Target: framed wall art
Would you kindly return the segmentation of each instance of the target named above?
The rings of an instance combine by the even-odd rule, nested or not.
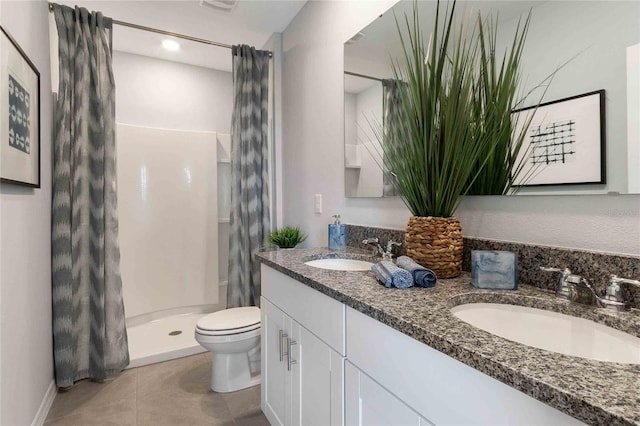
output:
[[[4,28],[0,26],[1,33],[0,38],[0,181],[40,188],[40,75],[37,69],[17,43]]]
[[[513,111],[512,116],[516,134],[528,124],[523,147],[518,155],[527,157],[523,172],[519,173],[513,185],[520,186],[606,184],[605,137],[605,90],[599,90],[567,98],[541,104],[537,108],[531,107]]]

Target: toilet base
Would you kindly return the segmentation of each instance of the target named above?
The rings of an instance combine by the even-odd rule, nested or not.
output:
[[[249,365],[249,358],[247,352],[241,353],[227,354],[213,353],[211,380],[211,389],[216,392],[226,393],[240,390],[261,384],[261,376],[259,373],[255,375],[251,375]]]

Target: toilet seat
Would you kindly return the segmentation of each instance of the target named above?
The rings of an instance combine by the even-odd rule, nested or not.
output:
[[[214,336],[218,336],[235,335],[249,332],[260,329],[261,325],[260,310],[258,307],[241,307],[235,308],[227,309],[210,314],[200,319],[196,325],[196,333],[203,335]]]

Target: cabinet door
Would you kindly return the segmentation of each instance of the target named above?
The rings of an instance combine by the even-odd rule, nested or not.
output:
[[[265,298],[261,298],[261,393],[261,407],[272,426],[288,424],[288,414],[290,394],[289,379],[287,375],[286,352],[285,344],[288,327],[287,328],[288,317]]]
[[[291,365],[292,391],[292,419],[291,424],[297,426],[312,426],[343,425],[343,372],[344,358],[304,327],[293,321],[292,326],[292,338],[296,341],[291,347],[291,355],[295,363]]]
[[[367,425],[366,426],[383,425],[406,426],[404,425],[423,426],[431,424],[420,416],[396,397],[349,362],[345,361],[345,424],[351,426]]]

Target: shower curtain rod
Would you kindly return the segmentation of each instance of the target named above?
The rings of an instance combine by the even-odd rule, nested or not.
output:
[[[195,37],[178,33],[163,30],[131,23],[118,20],[115,19],[111,19],[113,24],[131,28],[155,33],[169,36],[183,39],[209,45],[231,49],[234,46],[227,44],[213,41]],[[49,12],[53,11],[53,7],[54,3],[49,3]],[[269,57],[272,58],[272,52],[269,52]]]
[[[344,71],[344,74],[363,78],[367,79],[374,80],[381,82],[383,81],[383,79],[365,75],[353,72],[348,71]]]

